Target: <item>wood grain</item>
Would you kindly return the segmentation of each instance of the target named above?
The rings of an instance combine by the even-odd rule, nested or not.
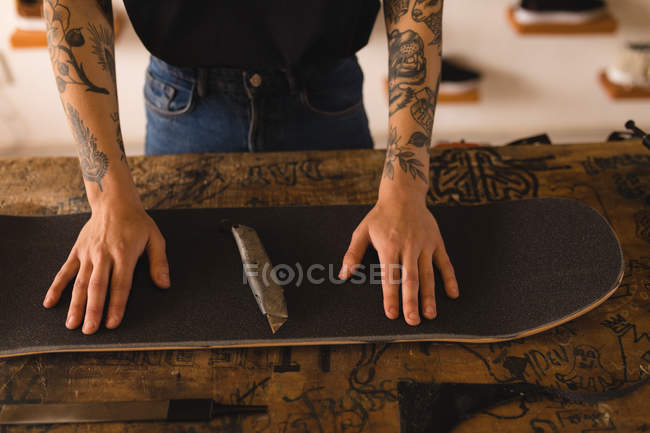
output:
[[[209,424],[109,424],[91,427],[66,425],[40,428],[0,428],[0,432],[49,431],[146,432],[399,432],[397,385],[399,380],[496,383],[523,381],[590,393],[626,388],[650,371],[650,153],[638,141],[560,146],[528,146],[432,150],[429,202],[467,205],[527,197],[558,196],[582,200],[603,213],[620,238],[627,264],[622,284],[613,297],[587,315],[549,331],[514,342],[486,344],[446,343],[408,343],[315,347],[151,351],[38,355],[0,360],[0,403],[81,401],[211,397],[223,402],[270,405],[269,416],[221,419]],[[129,163],[146,206],[154,208],[373,203],[383,164],[383,151],[351,151],[216,155],[190,155],[129,158]],[[650,386],[627,396],[597,405],[561,405],[547,400],[515,402],[480,415],[462,424],[455,432],[518,432],[647,431],[650,427]],[[0,159],[0,213],[18,215],[49,215],[88,211],[77,160],[70,158]]]

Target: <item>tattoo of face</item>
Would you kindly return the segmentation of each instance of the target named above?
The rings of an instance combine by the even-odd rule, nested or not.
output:
[[[97,149],[97,145],[96,138],[86,126],[80,117],[79,113],[69,102],[67,105],[67,113],[72,126],[73,135],[75,140],[78,145],[78,150],[81,168],[83,176],[86,180],[98,183],[101,192],[103,190],[101,182],[108,169],[108,159],[106,155]]]
[[[92,44],[92,51],[97,58],[98,63],[104,71],[108,71],[113,82],[116,83],[115,61],[114,52],[114,39],[113,32],[103,26],[96,26],[90,23],[89,22],[88,27]]]
[[[442,20],[443,0],[415,0],[415,3],[411,15],[414,21],[419,22],[424,22],[434,35],[434,40],[429,44],[441,46],[442,41]]]
[[[45,0],[43,9],[47,27],[46,31],[50,56],[55,71],[57,87],[60,93],[64,92],[68,85],[85,85],[86,91],[104,94],[109,94],[108,90],[94,84],[87,76],[82,63],[78,62],[72,49],[84,46],[85,42],[81,27],[73,28],[70,24],[70,10],[64,5],[60,4],[59,0]]]
[[[394,179],[395,165],[398,164],[401,169],[406,173],[411,175],[414,180],[418,178],[428,184],[428,181],[424,173],[421,168],[425,165],[416,158],[414,152],[405,149],[401,146],[399,146],[399,140],[402,138],[397,136],[397,131],[395,127],[392,127],[390,131],[387,147],[387,153],[384,171],[384,176],[392,180]]]
[[[386,22],[390,23],[395,24],[399,21],[401,17],[407,13],[409,6],[410,0],[386,0],[384,3],[385,12],[385,16]]]
[[[424,83],[426,74],[426,59],[424,53],[424,45],[420,36],[416,33],[410,30],[403,32],[394,29],[389,36],[389,111],[391,115],[405,107],[411,102],[414,96],[414,92],[411,86],[418,85]]]
[[[111,26],[113,25],[113,19],[112,0],[96,0],[99,7]]]
[[[121,160],[128,164],[126,157],[123,139],[121,129],[121,125],[119,119],[119,114],[120,113],[116,112],[111,115],[111,119],[117,124],[116,129],[116,140],[119,147],[122,153]]]

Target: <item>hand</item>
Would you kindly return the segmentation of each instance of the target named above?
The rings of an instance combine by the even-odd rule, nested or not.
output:
[[[391,319],[397,319],[399,315],[399,290],[400,270],[398,264],[402,264],[402,302],[405,321],[412,326],[420,324],[420,317],[418,309],[418,291],[424,317],[428,319],[436,318],[435,286],[433,262],[441,273],[447,295],[452,298],[460,296],[453,268],[445,249],[444,243],[435,219],[426,206],[425,200],[420,197],[403,199],[398,195],[380,197],[378,202],[362,221],[354,232],[349,248],[343,260],[343,266],[339,275],[340,280],[349,278],[360,263],[370,241],[377,251],[382,268],[382,284],[385,315]]]
[[[106,324],[108,328],[116,328],[122,320],[130,291],[136,262],[145,249],[148,255],[152,279],[158,287],[167,289],[170,285],[169,270],[165,249],[165,240],[154,222],[141,206],[118,210],[93,212],[89,220],[82,229],[74,246],[67,260],[56,276],[47,293],[43,303],[46,308],[50,308],[57,304],[63,291],[71,280],[76,276],[66,322],[67,329],[76,329],[83,322],[83,334],[91,334],[97,331],[101,320],[109,282],[111,291]]]

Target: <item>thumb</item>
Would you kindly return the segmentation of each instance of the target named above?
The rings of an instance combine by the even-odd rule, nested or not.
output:
[[[147,246],[147,253],[149,261],[151,278],[158,287],[164,289],[170,287],[169,267],[165,249],[165,241],[162,235],[159,232],[152,235]]]
[[[343,259],[343,263],[338,278],[342,280],[348,279],[360,263],[364,255],[370,241],[367,226],[362,222],[353,233],[350,245]]]

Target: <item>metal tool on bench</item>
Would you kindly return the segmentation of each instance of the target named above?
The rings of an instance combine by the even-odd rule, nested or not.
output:
[[[250,227],[233,223],[231,230],[237,244],[241,257],[246,278],[261,311],[266,317],[273,333],[277,331],[288,319],[288,312],[283,290],[280,286],[273,281],[272,275],[263,275],[268,270],[272,270],[273,266],[256,231]]]
[[[76,423],[113,422],[124,421],[209,421],[219,416],[242,414],[267,413],[267,406],[224,405],[217,403],[211,399],[177,399],[173,400],[145,401],[38,404],[18,404],[0,405],[0,425],[33,424]]]
[[[636,138],[641,138],[643,145],[650,150],[650,134],[648,134],[644,131],[637,127],[633,120],[628,120],[625,125],[625,127],[633,132],[633,136],[638,137]]]

